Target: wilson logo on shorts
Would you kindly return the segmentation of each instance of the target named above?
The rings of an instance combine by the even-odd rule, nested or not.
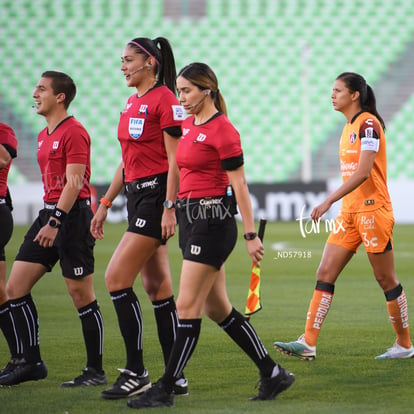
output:
[[[82,267],[77,267],[73,268],[74,275],[77,276],[82,276],[84,273],[84,268]]]
[[[190,251],[192,255],[199,255],[201,251],[201,247],[196,245],[191,245]]]
[[[146,222],[147,221],[141,218],[138,218],[136,221],[135,226],[141,228],[143,228],[145,226]]]

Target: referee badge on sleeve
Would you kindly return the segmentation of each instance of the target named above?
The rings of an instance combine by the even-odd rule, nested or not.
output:
[[[181,121],[185,119],[185,113],[184,108],[180,105],[172,105],[173,117],[174,120],[177,121]]]
[[[144,127],[145,119],[141,118],[130,118],[129,121],[129,132],[130,136],[134,139],[136,139],[140,138],[143,132]]]

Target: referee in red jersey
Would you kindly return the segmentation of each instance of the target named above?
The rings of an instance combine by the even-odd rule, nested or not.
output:
[[[0,123],[0,230],[0,324],[0,328],[3,332],[8,343],[11,355],[11,359],[0,373],[0,378],[8,373],[16,361],[20,356],[21,351],[13,327],[13,320],[6,292],[6,264],[5,247],[11,238],[13,230],[12,203],[7,184],[8,174],[12,161],[17,155],[17,141],[13,129],[4,123]]]
[[[108,399],[125,398],[142,392],[151,386],[148,372],[143,361],[143,321],[139,300],[133,289],[134,282],[140,272],[144,289],[152,302],[165,363],[168,361],[177,328],[177,319],[166,242],[176,231],[176,219],[173,201],[176,197],[178,184],[178,171],[175,158],[178,139],[181,135],[181,123],[186,116],[175,95],[175,80],[176,72],[174,56],[169,42],[166,38],[160,37],[153,40],[148,38],[136,38],[128,42],[123,51],[121,69],[128,87],[136,88],[136,92],[129,98],[120,116],[118,131],[118,139],[121,146],[122,160],[108,189],[103,197],[91,224],[92,234],[99,239],[103,237],[103,228],[108,209],[121,190],[125,190],[127,199],[128,226],[106,269],[105,279],[117,316],[126,351],[126,363],[124,368],[119,368],[120,374],[112,387],[102,392],[102,397]],[[187,394],[187,380],[181,376],[174,385],[176,394]]]
[[[23,357],[8,374],[0,378],[0,385],[14,385],[26,381],[44,379],[47,375],[47,368],[41,357],[39,345],[39,327],[37,310],[31,294],[32,288],[46,272],[50,272],[56,263],[60,262],[61,270],[80,319],[86,348],[87,358],[86,366],[78,377],[61,385],[67,387],[98,385],[107,383],[102,367],[103,335],[103,322],[99,306],[95,297],[93,285],[94,259],[93,252],[95,241],[90,232],[90,222],[93,216],[90,199],[90,138],[84,127],[72,116],[68,114],[68,108],[76,93],[76,87],[72,79],[66,74],[54,71],[46,71],[42,75],[33,92],[37,113],[45,117],[48,126],[38,134],[38,162],[41,172],[44,189],[44,207],[26,234],[13,264],[7,285],[7,290],[17,332],[23,347]]]
[[[227,118],[225,102],[219,90],[216,76],[208,65],[201,63],[192,63],[181,70],[177,78],[177,86],[180,100],[186,112],[193,115],[187,118],[182,125],[183,133],[177,148],[177,163],[180,170],[180,180],[177,207],[180,235],[179,240],[184,259],[182,267],[177,307],[179,322],[177,337],[168,364],[162,377],[154,386],[139,397],[128,401],[128,406],[134,408],[169,406],[173,405],[173,384],[181,375],[196,346],[200,333],[203,312],[221,327],[253,361],[260,371],[260,383],[258,395],[252,400],[272,400],[294,382],[294,376],[272,360],[251,324],[231,305],[226,290],[224,264],[234,247],[237,239],[237,228],[234,216],[236,209],[233,191],[242,217],[247,250],[253,261],[257,263],[261,260],[264,253],[263,245],[255,232],[252,209],[243,166],[243,155],[239,134]]]

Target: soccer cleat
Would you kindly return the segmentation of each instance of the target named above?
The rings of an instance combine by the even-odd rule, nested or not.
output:
[[[99,372],[91,367],[86,367],[82,372],[82,374],[74,379],[61,384],[62,387],[68,387],[89,386],[94,386],[107,384],[107,380],[104,371]]]
[[[127,404],[129,408],[134,408],[138,409],[142,408],[167,407],[171,407],[174,403],[174,392],[168,392],[162,382],[160,380],[144,393],[137,397],[136,399],[128,400]]]
[[[290,356],[294,356],[303,360],[314,360],[316,357],[316,346],[311,346],[307,344],[304,338],[304,335],[301,335],[297,341],[290,342],[284,343],[286,342],[274,342],[274,348],[283,354],[286,354]]]
[[[186,378],[185,377],[181,377],[174,383],[173,388],[173,393],[176,395],[185,396],[189,394],[188,391],[188,382]]]
[[[48,372],[46,366],[43,361],[40,361],[35,363],[27,362],[22,358],[12,371],[5,375],[0,378],[0,385],[16,385],[23,382],[30,381],[34,381],[46,378]]]
[[[277,395],[291,386],[295,380],[295,376],[284,368],[280,367],[279,374],[274,377],[268,378],[261,376],[260,381],[259,392],[257,396],[251,398],[251,400],[273,400]]]
[[[0,372],[0,378],[7,376],[8,374],[12,372],[19,363],[23,362],[23,360],[18,358],[12,358]]]
[[[142,393],[152,386],[151,384],[147,370],[144,371],[143,375],[139,376],[135,373],[127,369],[118,369],[121,373],[120,375],[112,387],[106,390],[101,393],[101,397],[107,399],[118,399],[130,397],[138,394]]]
[[[414,357],[414,347],[412,346],[408,348],[403,347],[396,342],[395,342],[393,346],[387,349],[388,350],[384,353],[375,357],[375,359],[379,360],[390,359],[405,359]]]

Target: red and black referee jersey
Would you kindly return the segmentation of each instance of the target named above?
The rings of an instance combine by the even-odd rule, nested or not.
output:
[[[41,172],[44,189],[44,201],[52,203],[57,202],[66,183],[66,166],[69,164],[81,164],[86,165],[85,174],[83,180],[83,184],[78,196],[79,199],[86,199],[90,197],[90,184],[89,186],[91,172],[90,159],[90,153],[91,143],[89,135],[83,125],[72,116],[70,116],[62,121],[54,130],[50,135],[46,126],[38,135],[38,162]]]
[[[219,112],[212,119],[201,125],[194,125],[194,116],[187,118],[182,125],[183,135],[178,144],[176,157],[178,166],[180,170],[180,188],[178,198],[199,198],[211,196],[216,196],[225,194],[226,187],[229,183],[228,175],[222,166],[222,161],[233,158],[242,156],[242,150],[240,136],[238,132],[224,114]]]
[[[14,133],[13,129],[6,124],[0,122],[0,144],[4,146],[4,147],[10,154],[11,158],[15,158],[17,154],[17,140]],[[11,164],[10,162],[6,167],[0,170],[0,197],[5,197],[7,192],[7,180],[9,171]]]
[[[157,85],[139,98],[136,93],[130,97],[120,117],[118,129],[118,138],[120,142],[124,164],[125,182],[131,182],[137,179],[157,175],[168,171],[168,160],[163,137],[163,130],[170,127],[180,126],[185,117],[185,113],[172,91],[166,85]]]

